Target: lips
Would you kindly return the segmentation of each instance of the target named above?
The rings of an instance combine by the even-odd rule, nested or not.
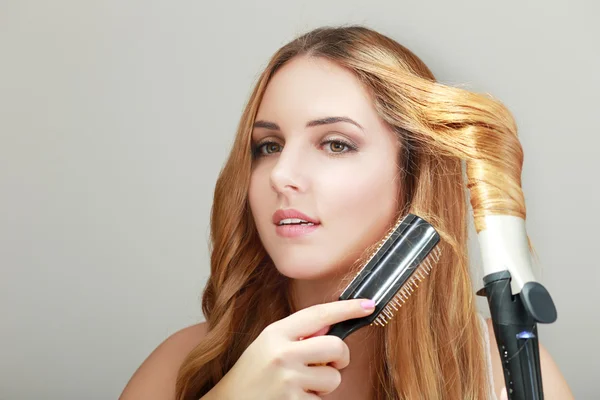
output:
[[[277,235],[283,238],[290,239],[300,239],[304,238],[308,235],[320,229],[320,224],[285,224],[283,225],[275,225],[275,231]]]
[[[275,225],[279,225],[280,221],[284,219],[291,218],[301,219],[308,222],[314,223],[315,225],[319,224],[319,221],[304,214],[297,210],[293,209],[279,209],[273,214],[272,221]]]

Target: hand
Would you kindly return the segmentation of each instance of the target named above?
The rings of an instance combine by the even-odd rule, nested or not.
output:
[[[350,358],[348,346],[339,337],[324,335],[331,325],[345,320],[367,316],[374,311],[373,305],[365,309],[360,305],[366,300],[354,299],[320,304],[303,309],[266,327],[244,352],[231,369],[213,389],[219,399],[258,399],[262,400],[301,399],[320,399],[319,395],[325,395],[335,390],[341,382],[341,370],[349,364]]]

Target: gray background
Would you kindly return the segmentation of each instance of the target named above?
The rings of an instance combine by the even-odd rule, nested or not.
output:
[[[527,227],[543,266],[536,272],[557,303],[559,318],[555,324],[540,327],[542,341],[553,355],[579,399],[597,398],[595,381],[600,370],[595,339],[599,336],[598,317],[598,160],[599,27],[595,24],[600,9],[596,1],[369,1],[241,1],[235,2],[98,0],[94,1],[2,1],[0,7],[0,399],[115,399],[139,364],[168,334],[202,320],[199,297],[209,272],[207,247],[209,214],[215,180],[228,152],[244,104],[256,77],[274,51],[297,34],[324,24],[364,23],[408,46],[428,64],[440,81],[494,94],[516,115],[525,152],[523,183],[528,209]]]

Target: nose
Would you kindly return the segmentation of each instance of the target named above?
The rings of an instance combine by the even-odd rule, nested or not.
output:
[[[299,151],[293,151],[288,144],[279,154],[277,160],[270,174],[270,180],[271,186],[276,193],[287,194],[306,190],[307,181],[301,155]]]

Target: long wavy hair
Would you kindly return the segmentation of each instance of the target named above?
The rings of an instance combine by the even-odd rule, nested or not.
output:
[[[402,144],[399,156],[402,182],[398,205],[398,215],[409,211],[429,220],[441,234],[442,257],[430,275],[385,328],[370,327],[378,337],[376,353],[371,376],[377,399],[487,399],[490,391],[482,327],[476,308],[469,270],[467,245],[468,209],[467,188],[471,189],[471,204],[475,206],[484,201],[478,193],[505,187],[518,187],[514,215],[523,215],[524,206],[520,193],[521,148],[516,138],[516,126],[510,113],[500,102],[489,96],[438,83],[426,65],[408,49],[390,38],[363,26],[320,27],[296,38],[276,52],[259,78],[242,115],[230,155],[217,181],[211,215],[211,273],[202,296],[202,309],[208,325],[208,333],[182,363],[176,385],[176,398],[180,400],[197,399],[209,391],[229,370],[265,327],[295,311],[289,292],[289,280],[276,269],[261,243],[249,207],[248,192],[252,167],[251,134],[257,111],[271,77],[292,58],[299,56],[322,57],[351,71],[371,94],[379,117],[397,134]],[[497,181],[486,182],[476,173],[472,173],[466,186],[462,161],[475,170],[490,166],[504,166],[513,173],[491,174]]]

